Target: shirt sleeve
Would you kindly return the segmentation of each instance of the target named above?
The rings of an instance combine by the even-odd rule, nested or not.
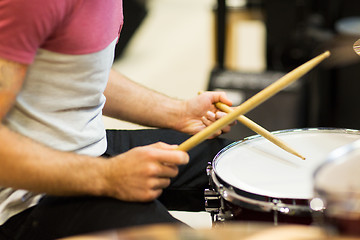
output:
[[[67,1],[39,0],[0,0],[0,57],[22,63],[27,64],[32,63],[38,48],[44,43],[47,38],[51,37],[51,34],[59,23],[63,20],[66,11],[65,6],[61,6],[61,2],[65,2]]]

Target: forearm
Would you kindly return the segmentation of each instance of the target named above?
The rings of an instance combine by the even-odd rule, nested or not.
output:
[[[103,113],[107,116],[123,120],[140,124],[147,126],[169,128],[176,128],[177,122],[180,118],[181,113],[184,106],[182,101],[171,98],[162,94],[146,88],[128,79],[119,73],[112,71],[109,80],[105,93],[107,99]]]
[[[92,195],[101,195],[105,193],[105,184],[103,176],[105,164],[101,158],[96,158],[58,151],[49,148],[11,131],[4,126],[0,124],[0,158],[0,186],[11,187],[18,189],[26,189],[35,192],[52,194],[57,195],[81,195],[85,194]]]

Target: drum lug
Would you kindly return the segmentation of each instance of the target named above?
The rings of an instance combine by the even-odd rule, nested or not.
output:
[[[205,189],[204,195],[205,197],[205,210],[210,213],[219,213],[221,204],[220,199],[220,194],[217,192],[211,189]]]
[[[221,199],[219,193],[214,190],[210,189],[205,189],[204,193],[205,201],[205,211],[211,214],[212,221],[213,223],[219,221],[220,217],[219,216],[221,203]]]
[[[211,175],[213,170],[213,168],[210,162],[207,164],[209,164],[206,168],[206,173],[208,177],[209,181],[209,185],[211,186],[215,185],[214,184],[212,181]],[[205,193],[207,189],[208,190],[207,188],[205,191]]]
[[[286,204],[282,203],[282,201],[278,199],[273,199],[272,203],[274,204],[272,209],[275,211],[285,215],[293,215],[297,213],[298,209],[294,208],[290,208],[288,204]]]
[[[208,177],[212,176],[211,175],[211,171],[213,170],[212,164],[211,166],[211,163],[207,163],[209,164],[206,168],[206,172]]]
[[[290,209],[284,204],[280,201],[282,200],[275,199],[274,198],[272,202],[274,203],[274,205],[273,210],[279,212],[283,214],[288,214],[290,213]]]
[[[213,220],[213,222],[225,222],[225,221],[233,219],[234,215],[229,211],[223,211],[221,209],[219,213],[214,215]]]
[[[221,187],[220,187],[218,192],[214,190],[210,189],[205,189],[204,196],[205,194],[205,210],[211,214],[213,222],[223,222],[227,220],[231,219],[234,217],[231,211],[226,211],[224,201],[221,197],[221,193],[222,194],[226,191]]]

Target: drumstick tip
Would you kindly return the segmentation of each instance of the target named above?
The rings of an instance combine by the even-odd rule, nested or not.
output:
[[[302,160],[306,160],[306,158],[300,154],[296,152],[292,151],[290,152],[289,150],[289,152],[298,157],[302,159]]]

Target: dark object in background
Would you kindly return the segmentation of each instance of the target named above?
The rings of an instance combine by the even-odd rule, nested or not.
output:
[[[360,129],[360,113],[357,108],[360,104],[360,97],[359,93],[360,85],[360,59],[352,50],[353,43],[359,38],[359,34],[349,35],[339,31],[338,24],[349,17],[359,17],[360,0],[295,0],[291,1],[283,0],[264,1],[267,20],[267,28],[268,32],[267,47],[268,67],[273,70],[284,71],[286,72],[325,50],[330,50],[332,57],[306,76],[304,91],[306,111],[304,112],[306,120],[305,127],[331,127]]]
[[[360,0],[354,0],[258,0],[247,0],[248,3],[257,2],[257,6],[262,8],[266,16],[265,21],[267,33],[266,44],[267,71],[253,76],[238,72],[231,72],[223,66],[220,61],[225,57],[219,54],[222,58],[217,58],[218,62],[210,77],[209,90],[224,88],[237,91],[248,97],[255,92],[261,90],[261,84],[254,88],[244,87],[240,89],[230,85],[223,87],[224,83],[245,81],[244,78],[257,78],[256,82],[260,83],[269,76],[268,74],[274,72],[281,72],[285,74],[326,50],[330,50],[332,55],[329,59],[306,75],[299,81],[302,85],[290,92],[283,91],[275,96],[246,115],[251,119],[269,130],[309,127],[328,127],[360,129],[360,112],[358,108],[360,104],[360,57],[355,54],[352,48],[353,43],[360,37],[360,33],[354,37],[340,32],[337,26],[341,21],[350,17],[360,17]],[[244,136],[252,133],[237,124],[231,133],[240,139]],[[219,17],[225,18],[226,12],[220,12]],[[225,36],[216,36],[220,38]]]
[[[148,11],[145,2],[145,0],[125,0],[127,1],[123,1],[123,5],[124,23],[120,36],[118,44],[116,45],[115,52],[115,59],[119,58],[122,54],[127,45],[131,38],[134,34],[145,18],[147,14]]]
[[[298,128],[303,126],[304,116],[302,106],[303,101],[302,88],[303,83],[301,80],[292,84],[276,95],[260,105],[245,115],[246,116],[269,131]],[[214,70],[211,74],[211,79],[210,84],[208,87],[209,90],[221,90],[226,92],[230,90],[233,93],[237,93],[243,100],[247,100],[286,74],[285,72],[271,71],[267,71],[263,73],[245,73],[223,70]],[[223,137],[237,141],[249,136],[255,135],[257,134],[240,123],[233,126],[230,132],[223,135]],[[239,103],[234,104],[238,105]]]

